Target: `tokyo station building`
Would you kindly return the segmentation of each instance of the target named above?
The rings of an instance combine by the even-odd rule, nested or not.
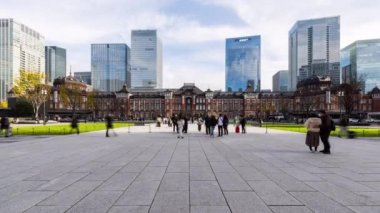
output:
[[[73,115],[73,108],[61,100],[59,88],[63,86],[67,87],[72,84],[80,84],[81,91],[79,100],[74,113],[87,119],[98,119],[110,114],[119,119],[124,120],[149,120],[154,119],[158,116],[167,117],[181,113],[190,117],[197,117],[212,113],[221,114],[225,114],[230,117],[243,116],[254,119],[262,118],[263,119],[273,115],[283,115],[297,117],[304,117],[306,113],[323,109],[330,113],[339,113],[343,107],[340,102],[339,91],[339,87],[331,87],[331,80],[327,77],[314,77],[303,81],[298,84],[297,91],[293,92],[254,92],[250,85],[244,92],[234,92],[212,91],[210,89],[203,91],[192,83],[185,83],[181,88],[175,89],[130,89],[125,86],[116,92],[103,92],[91,91],[90,86],[70,76],[58,79],[54,83],[49,100],[49,104],[46,105],[49,117],[64,117]],[[376,88],[369,93],[364,95],[359,93],[353,98],[353,113],[380,112],[380,90]]]

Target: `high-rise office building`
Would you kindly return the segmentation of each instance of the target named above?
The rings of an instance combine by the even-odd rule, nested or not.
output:
[[[284,91],[288,91],[288,70],[279,70],[274,76],[273,74],[272,81],[272,90],[275,91],[279,91],[283,92]]]
[[[130,48],[125,44],[91,44],[91,84],[95,90],[104,91],[119,91],[125,83],[130,88]]]
[[[53,82],[55,78],[61,77],[65,77],[66,75],[66,50],[62,48],[55,46],[46,46],[45,49],[45,77],[47,82]]]
[[[341,50],[341,63],[342,79],[342,83],[350,83],[353,81],[361,82],[362,92],[366,93],[370,91],[377,86],[380,87],[380,39],[375,39],[371,40],[362,40],[356,41]]]
[[[226,39],[226,58],[225,64],[226,68],[225,73],[225,91],[244,91],[249,84],[255,91],[260,91],[261,85],[261,36],[248,36],[246,37],[230,38]]]
[[[74,72],[74,76],[75,78],[84,82],[89,85],[91,85],[91,71],[87,71],[89,72]]]
[[[0,19],[0,101],[7,100],[7,94],[12,87],[14,82],[19,76],[20,69],[21,70],[40,72],[45,72],[45,61],[44,38],[41,34],[27,26],[12,19]]]
[[[144,87],[149,88],[162,88],[162,80],[163,76],[162,65],[162,43],[160,39],[157,34],[157,30],[133,30],[131,33],[131,47],[132,51],[131,56],[131,62],[132,70],[131,74],[132,80],[131,79],[132,88],[140,88]]]
[[[330,76],[333,85],[340,85],[340,16],[331,17],[298,21],[294,25],[289,32],[289,90],[292,91],[296,90],[297,83],[302,80],[310,77],[314,75],[319,76]]]

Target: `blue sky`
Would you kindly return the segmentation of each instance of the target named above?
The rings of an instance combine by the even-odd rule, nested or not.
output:
[[[356,40],[363,39],[380,38],[379,16],[380,8],[380,1],[368,0],[286,0],[170,0],[88,0],[84,1],[72,0],[0,0],[0,18],[14,18],[38,31],[45,36],[46,44],[60,46],[67,49],[68,65],[72,65],[73,71],[83,71],[90,70],[90,43],[116,43],[123,42],[130,45],[130,29],[157,29],[163,41],[164,59],[164,87],[172,88],[181,86],[185,82],[194,82],[202,89],[210,88],[215,90],[224,88],[225,76],[225,38],[252,35],[261,35],[262,43],[262,89],[271,88],[272,76],[275,72],[288,68],[288,31],[297,20],[341,15],[341,48]]]

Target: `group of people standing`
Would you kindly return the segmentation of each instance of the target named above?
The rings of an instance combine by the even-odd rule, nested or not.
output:
[[[228,128],[229,120],[227,116],[228,115],[225,115],[219,114],[218,119],[214,114],[210,116],[206,115],[204,121],[205,126],[207,135],[210,135],[210,137],[214,137],[214,131],[217,125],[218,129],[218,137],[222,137],[224,135],[228,135]]]
[[[335,130],[335,125],[333,121],[329,115],[323,110],[321,110],[318,115],[314,113],[312,113],[306,121],[304,125],[307,129],[306,142],[306,144],[309,148],[311,152],[316,152],[318,148],[319,144],[319,140],[320,138],[324,146],[324,150],[319,151],[325,154],[331,154],[329,140],[330,132]]]
[[[224,135],[229,135],[228,127],[229,123],[229,119],[227,115],[218,114],[220,115],[212,114],[204,117],[199,117],[195,119],[199,132],[203,131],[202,130],[202,126],[205,125],[205,129],[206,135],[210,135],[210,137],[215,137],[214,132],[217,127],[218,130],[218,137],[222,137]],[[184,138],[182,133],[187,133],[188,129],[188,123],[189,119],[185,116],[181,114],[176,114],[171,117],[171,121],[173,128],[173,132],[179,133],[178,138]],[[242,116],[237,118],[236,127],[238,130],[241,124],[242,129],[242,133],[246,133],[245,132],[246,119]],[[190,119],[193,123],[194,118]],[[238,133],[240,132],[236,131]]]

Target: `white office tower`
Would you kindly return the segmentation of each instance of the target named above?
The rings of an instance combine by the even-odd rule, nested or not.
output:
[[[131,75],[131,84],[132,88],[162,88],[163,71],[162,70],[162,44],[160,39],[157,35],[157,30],[133,30],[131,37],[131,64],[132,68]]]
[[[7,99],[7,94],[12,87],[14,82],[19,76],[19,71],[22,70],[40,72],[45,72],[45,58],[44,37],[39,33],[25,25],[15,21],[14,19],[0,19],[0,101],[3,101]]]

